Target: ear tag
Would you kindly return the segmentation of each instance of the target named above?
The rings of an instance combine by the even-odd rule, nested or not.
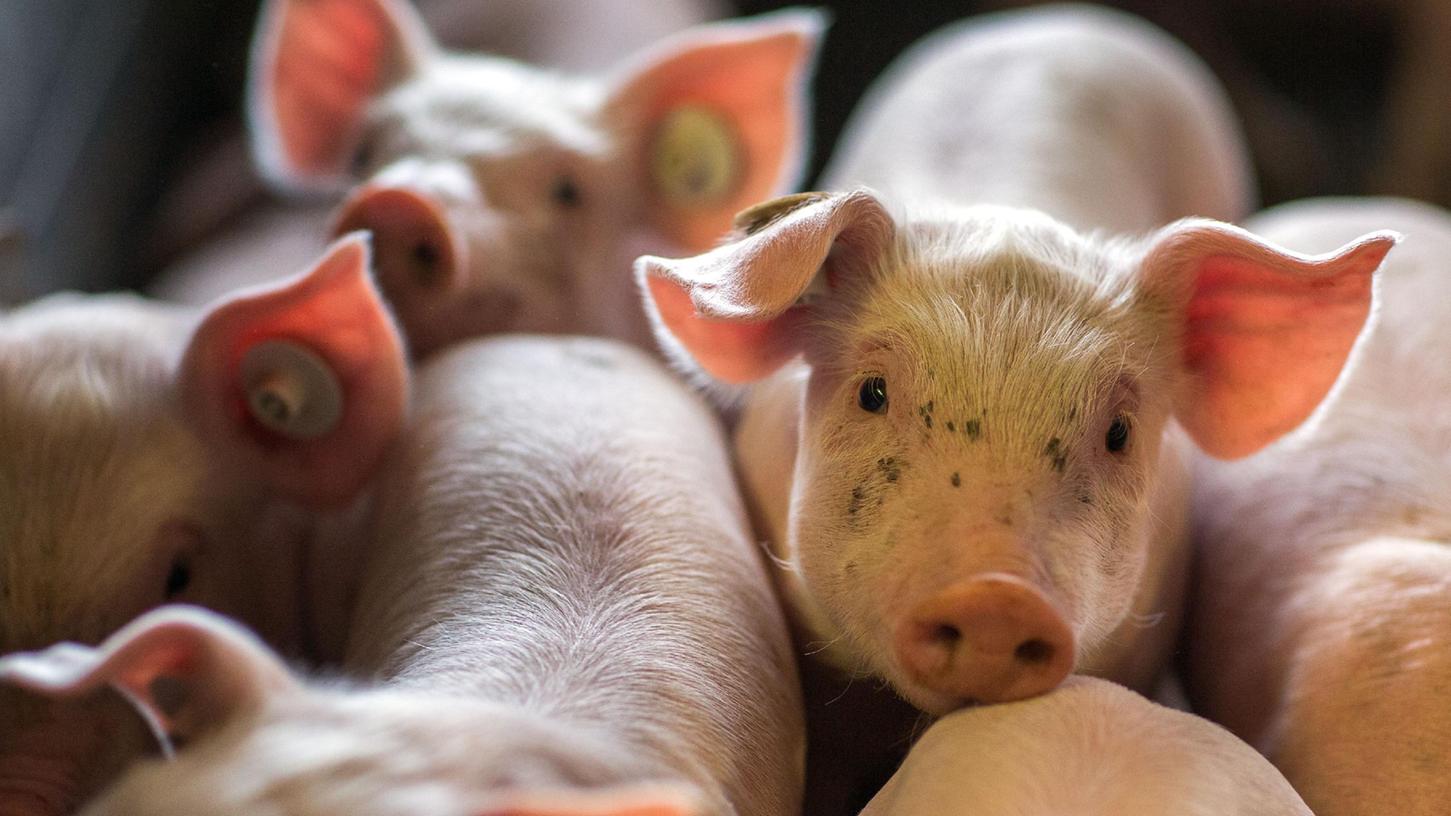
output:
[[[280,340],[261,342],[247,351],[241,362],[240,374],[244,384],[249,412],[264,427],[290,439],[307,440],[318,438],[332,431],[341,422],[343,401],[342,389],[328,364],[316,353],[295,342]]]
[[[658,129],[652,151],[650,172],[654,183],[663,195],[675,203],[690,205],[714,202],[733,191],[741,175],[738,141],[729,123],[710,109],[697,106],[681,106],[665,116]]]

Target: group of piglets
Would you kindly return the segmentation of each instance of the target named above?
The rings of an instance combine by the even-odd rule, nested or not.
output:
[[[258,157],[267,174],[291,187],[340,192],[335,241],[308,272],[192,307],[123,296],[55,296],[0,317],[0,653],[0,813],[524,816],[1169,814],[1442,813],[1451,802],[1451,722],[1435,703],[1451,672],[1441,634],[1451,622],[1451,420],[1435,397],[1451,387],[1433,352],[1451,317],[1435,280],[1451,242],[1451,215],[1404,202],[1307,202],[1254,217],[1249,161],[1218,84],[1184,47],[1133,17],[1087,6],[1062,6],[976,18],[942,30],[903,55],[864,99],[817,192],[789,195],[804,153],[806,81],[824,21],[809,10],[699,26],[599,77],[570,77],[498,58],[443,52],[401,0],[268,0],[257,35],[250,97]],[[1197,716],[1149,701],[1180,674]],[[664,355],[703,397],[649,355],[651,329]],[[605,337],[494,336],[510,330]]]

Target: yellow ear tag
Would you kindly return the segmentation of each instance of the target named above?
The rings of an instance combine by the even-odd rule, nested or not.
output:
[[[672,111],[665,117],[657,131],[652,151],[650,173],[657,188],[670,202],[687,205],[712,203],[734,191],[740,174],[740,159],[735,135],[727,122],[708,108],[683,106]]]

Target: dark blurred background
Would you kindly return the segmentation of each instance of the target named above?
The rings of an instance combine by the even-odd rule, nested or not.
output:
[[[56,289],[136,288],[265,198],[243,149],[241,99],[249,41],[259,0],[5,0],[0,5],[0,305]],[[1314,195],[1391,192],[1446,203],[1451,73],[1451,0],[1118,0],[1108,3],[1148,18],[1185,41],[1221,76],[1243,120],[1257,161],[1264,203]],[[673,6],[654,0],[617,0],[604,16],[597,0],[419,0],[444,42],[585,69],[623,53],[696,16],[758,13],[788,4],[758,0],[682,0]],[[922,35],[947,22],[981,11],[1034,3],[1009,0],[874,2],[823,2],[834,14],[815,82],[814,178],[862,91],[896,54]],[[572,48],[573,43],[601,41],[600,16],[623,23],[605,49]]]

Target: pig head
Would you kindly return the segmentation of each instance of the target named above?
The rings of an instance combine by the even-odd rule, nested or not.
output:
[[[577,731],[566,734],[542,719],[463,698],[392,691],[308,687],[251,633],[229,620],[200,608],[171,604],[144,615],[96,648],[68,643],[0,659],[0,677],[35,693],[63,700],[109,688],[124,692],[170,744],[182,747],[170,761],[145,762],[81,811],[86,816],[181,816],[319,812],[374,816],[428,813],[437,816],[688,816],[697,812],[687,791],[667,784],[612,785],[612,773],[631,758],[616,756]],[[573,765],[520,761],[520,754],[577,758]],[[514,751],[510,757],[489,749],[491,743]],[[505,735],[490,743],[489,734]]]
[[[1180,530],[1160,519],[1182,516],[1183,493],[1160,488],[1165,473],[1179,466],[1176,423],[1209,454],[1233,458],[1256,450],[1303,420],[1332,386],[1369,313],[1372,275],[1395,238],[1375,233],[1326,256],[1306,257],[1274,247],[1233,226],[1205,220],[1180,221],[1142,239],[1109,241],[1083,236],[1040,213],[987,205],[896,216],[870,191],[788,197],[743,213],[736,240],[699,257],[673,261],[646,256],[636,264],[663,342],[679,359],[726,383],[764,382],[747,392],[736,452],[745,480],[770,519],[795,611],[830,660],[885,678],[918,707],[938,714],[968,701],[1007,701],[1048,691],[1077,666],[1112,676],[1137,659],[1138,614],[1175,611],[1162,566]]]
[[[336,219],[337,230],[369,229],[374,233],[379,280],[418,356],[466,336],[504,331],[565,332],[611,336],[649,346],[649,329],[628,278],[631,259],[644,252],[686,253],[706,250],[728,228],[733,211],[791,186],[800,170],[805,136],[803,91],[823,21],[815,12],[789,11],[747,21],[702,26],[667,40],[603,77],[568,77],[501,58],[445,53],[437,47],[410,6],[398,0],[270,0],[256,34],[249,94],[255,156],[268,177],[288,189],[339,191],[356,184]]]
[[[407,374],[401,340],[367,273],[369,250],[363,236],[339,241],[311,271],[271,289],[241,293],[201,315],[125,296],[56,296],[0,317],[0,654],[62,641],[96,643],[148,608],[176,599],[203,603],[247,619],[289,652],[305,650],[309,643],[304,581],[310,521],[318,511],[340,507],[355,496],[403,419]],[[0,812],[66,813],[147,740],[146,730],[114,695],[60,706],[0,686]]]

